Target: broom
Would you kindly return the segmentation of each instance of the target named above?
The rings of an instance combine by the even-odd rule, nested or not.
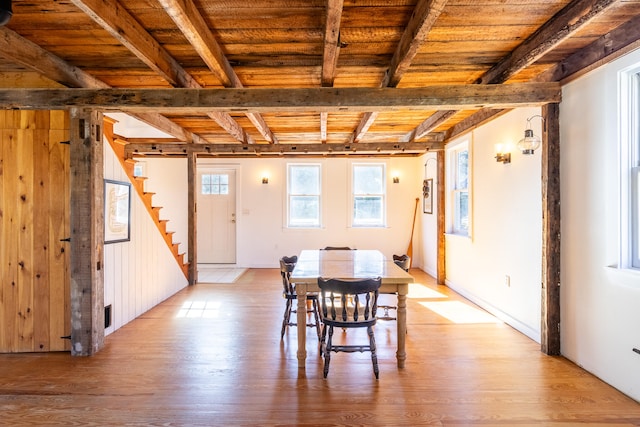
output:
[[[413,238],[415,223],[417,211],[419,201],[419,197],[415,199],[415,204],[413,220],[410,239],[409,242],[408,248],[406,253],[410,258],[410,262],[409,267],[411,267],[412,260],[413,244]]]

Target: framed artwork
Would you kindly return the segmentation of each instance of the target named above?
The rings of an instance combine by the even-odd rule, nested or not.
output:
[[[433,214],[433,180],[434,179],[430,178],[423,181],[423,212],[427,214]]]
[[[131,198],[130,189],[131,187],[130,183],[104,179],[104,200],[105,208],[104,223],[105,227],[104,234],[104,244],[122,242],[130,240],[130,216],[131,210],[130,205]]]

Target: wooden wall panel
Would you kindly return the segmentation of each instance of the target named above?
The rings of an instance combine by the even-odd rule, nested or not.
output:
[[[68,350],[68,342],[60,337],[68,335],[70,326],[68,261],[63,239],[69,236],[68,209],[69,203],[68,180],[68,146],[59,143],[68,140],[68,115],[61,111],[1,111],[0,116],[0,321],[0,352],[31,352]]]

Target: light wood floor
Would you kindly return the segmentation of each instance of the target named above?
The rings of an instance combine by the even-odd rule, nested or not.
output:
[[[283,306],[278,269],[248,270],[235,284],[200,284],[185,290],[106,338],[106,348],[91,358],[71,358],[67,353],[47,354],[0,355],[0,425],[195,425],[199,426],[272,425],[462,426],[467,425],[493,426],[640,425],[640,405],[561,357],[549,357],[540,353],[538,344],[478,310],[419,271],[411,271],[423,286],[416,286],[408,304],[407,368],[398,371],[395,358],[395,322],[379,322],[375,332],[379,350],[380,380],[374,380],[369,354],[334,354],[328,379],[324,379],[312,330],[308,330],[308,357],[306,373],[297,369],[295,327],[280,341],[280,325]],[[347,332],[348,339],[356,338],[357,333]]]

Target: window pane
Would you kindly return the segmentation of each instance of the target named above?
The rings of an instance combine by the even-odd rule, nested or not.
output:
[[[383,219],[383,206],[382,202],[383,200],[381,196],[354,196],[354,224],[365,224],[372,225],[370,224],[382,225]]]
[[[211,175],[207,174],[203,174],[202,177],[202,184],[210,184],[211,182]]]
[[[457,164],[456,189],[464,189],[468,188],[468,150],[464,150],[457,153]]]
[[[291,166],[290,171],[290,183],[289,181],[290,194],[319,194],[320,185],[319,176],[319,166]]]
[[[353,171],[353,183],[354,187],[353,190],[354,194],[380,194],[384,193],[384,186],[383,167],[379,165],[373,166],[354,166]]]
[[[226,174],[222,174],[224,175],[219,175],[219,183],[222,185],[228,185],[229,181],[229,176]]]
[[[294,226],[298,225],[313,226],[319,226],[319,196],[290,196],[290,225]]]
[[[229,193],[229,189],[227,184],[221,184],[219,187],[219,194],[227,195]]]
[[[456,215],[455,228],[454,232],[462,234],[468,234],[469,228],[469,220],[468,197],[468,192],[466,191],[455,192],[455,209]]]
[[[211,182],[214,184],[219,184],[220,182],[220,175],[216,174],[212,175],[211,176]]]
[[[632,210],[631,214],[632,222],[632,232],[633,236],[632,249],[632,266],[636,268],[640,268],[640,167],[637,167],[632,170],[632,194],[631,198]]]

